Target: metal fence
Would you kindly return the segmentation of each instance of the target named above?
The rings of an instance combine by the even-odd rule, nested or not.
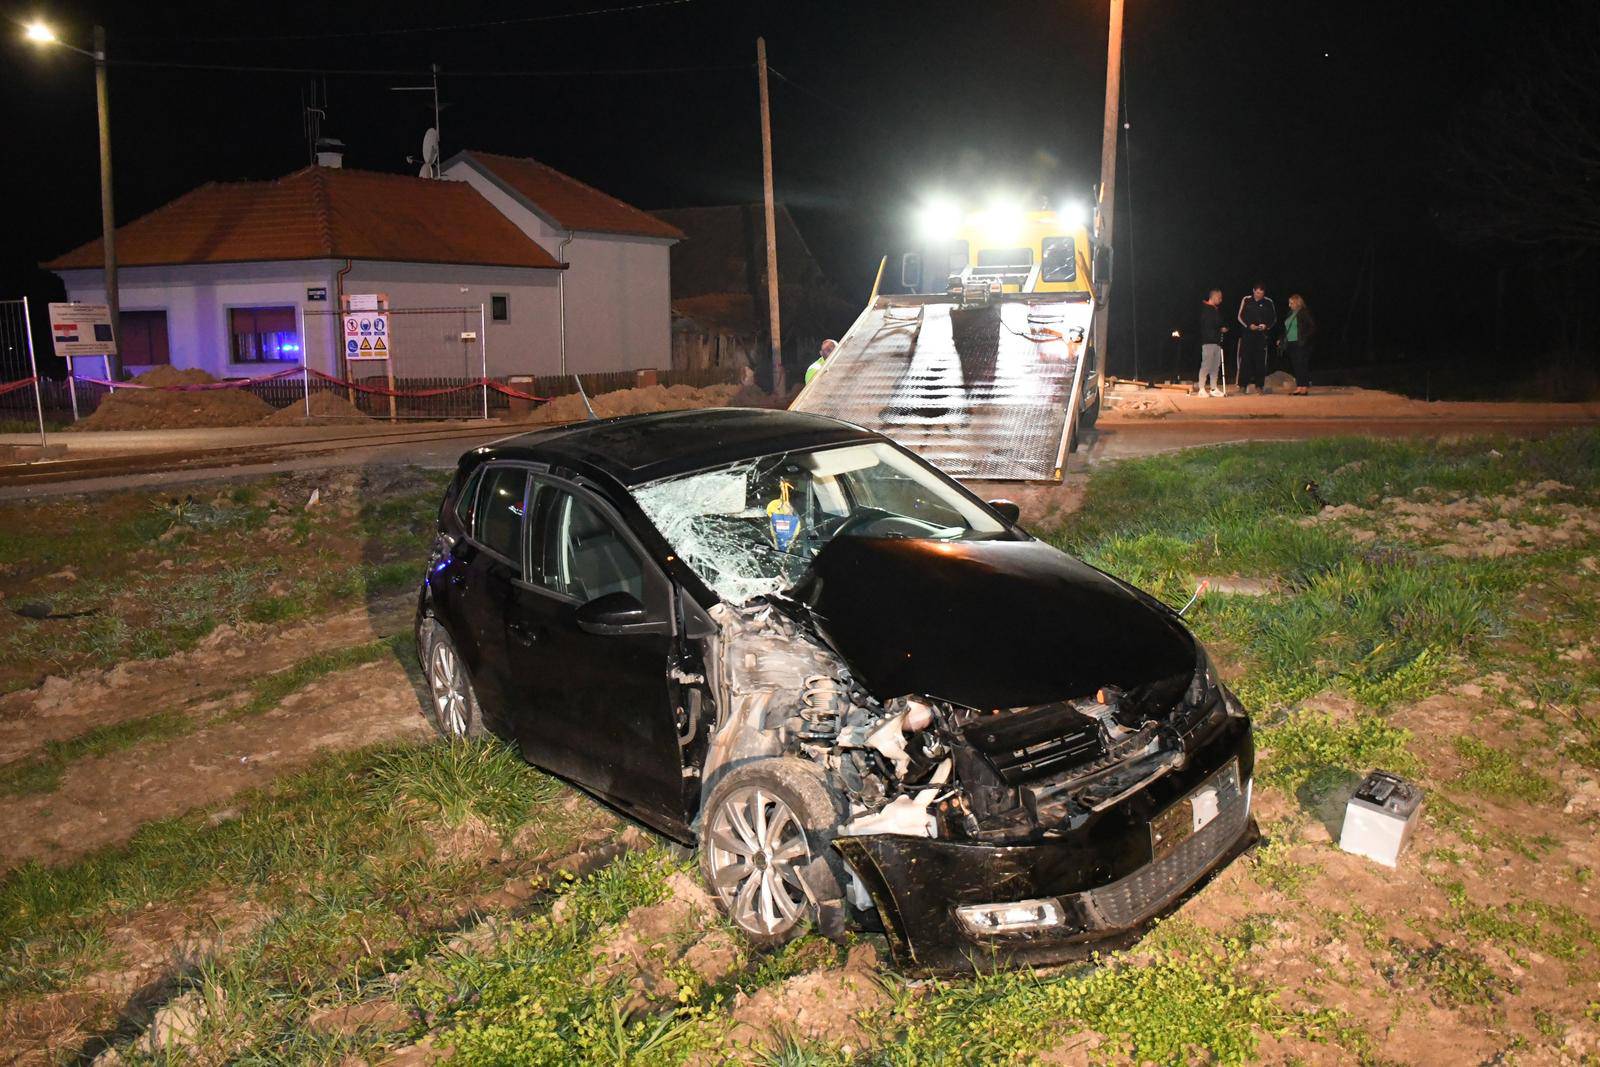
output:
[[[46,423],[38,382],[38,375],[31,330],[31,309],[25,297],[21,299],[0,301],[0,432],[36,432],[43,443]]]
[[[485,308],[481,305],[431,308],[392,308],[388,310],[390,357],[385,360],[346,360],[342,351],[342,311],[308,311],[305,315],[306,353],[309,362],[316,365],[314,340],[328,339],[337,360],[337,376],[355,384],[346,386],[314,381],[309,384],[310,393],[327,392],[342,396],[366,415],[382,418],[483,418],[489,415],[486,387],[461,388],[486,377]],[[327,410],[332,414],[340,409],[335,405]],[[410,395],[392,396],[391,391]]]
[[[307,367],[274,379],[250,381],[239,386],[277,409],[299,407],[314,419],[349,415],[351,404],[360,414],[376,419],[484,419],[526,412],[538,403],[498,392],[487,381],[542,399],[576,393],[578,379],[589,396],[646,385],[703,387],[739,381],[735,366],[599,372],[571,375],[486,375],[485,308],[478,306],[390,310],[391,360],[345,362],[338,351],[342,340],[341,314],[333,311],[306,311],[302,352]],[[0,301],[0,391],[8,384],[35,378],[31,384],[0,393],[0,432],[61,428],[96,411],[112,388],[77,376],[62,381],[34,376],[26,300]],[[335,368],[331,378],[319,376],[318,367]]]

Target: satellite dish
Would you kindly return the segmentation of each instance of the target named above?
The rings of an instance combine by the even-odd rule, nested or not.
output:
[[[437,178],[439,174],[438,166],[439,158],[439,136],[437,128],[430,128],[426,133],[423,140],[421,155],[421,166],[418,176],[426,178]]]

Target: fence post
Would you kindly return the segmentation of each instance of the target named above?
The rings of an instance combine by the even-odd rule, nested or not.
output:
[[[489,417],[489,393],[487,367],[487,340],[484,304],[480,303],[480,324],[479,337],[482,384],[482,418],[487,421]]]
[[[35,396],[41,448],[47,443],[44,419],[43,418],[41,389],[31,328],[31,317],[28,298],[25,294],[22,299],[24,317],[24,326],[30,363],[30,372],[34,378],[33,387]]]
[[[312,416],[309,400],[309,370],[302,352],[302,374],[305,417],[309,420]]]

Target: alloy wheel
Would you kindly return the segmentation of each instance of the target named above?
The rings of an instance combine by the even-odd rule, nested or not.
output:
[[[430,658],[429,680],[438,724],[442,732],[452,739],[464,738],[467,732],[468,710],[466,682],[459,658],[447,642],[439,641],[434,645]]]
[[[804,829],[789,806],[772,791],[749,785],[731,792],[712,814],[709,833],[711,881],[735,923],[747,931],[765,936],[785,933],[806,917],[811,898],[798,872],[811,862],[811,850]]]

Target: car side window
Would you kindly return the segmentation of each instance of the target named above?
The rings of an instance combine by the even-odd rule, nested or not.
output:
[[[610,593],[626,592],[643,601],[644,592],[644,572],[642,563],[632,547],[607,517],[592,506],[568,491],[548,488],[548,506],[540,506],[543,519],[541,566],[535,568],[537,581],[552,590],[585,602]]]
[[[517,563],[520,571],[523,521],[527,472],[520,468],[491,468],[481,479],[475,514],[474,539],[487,548]]]

